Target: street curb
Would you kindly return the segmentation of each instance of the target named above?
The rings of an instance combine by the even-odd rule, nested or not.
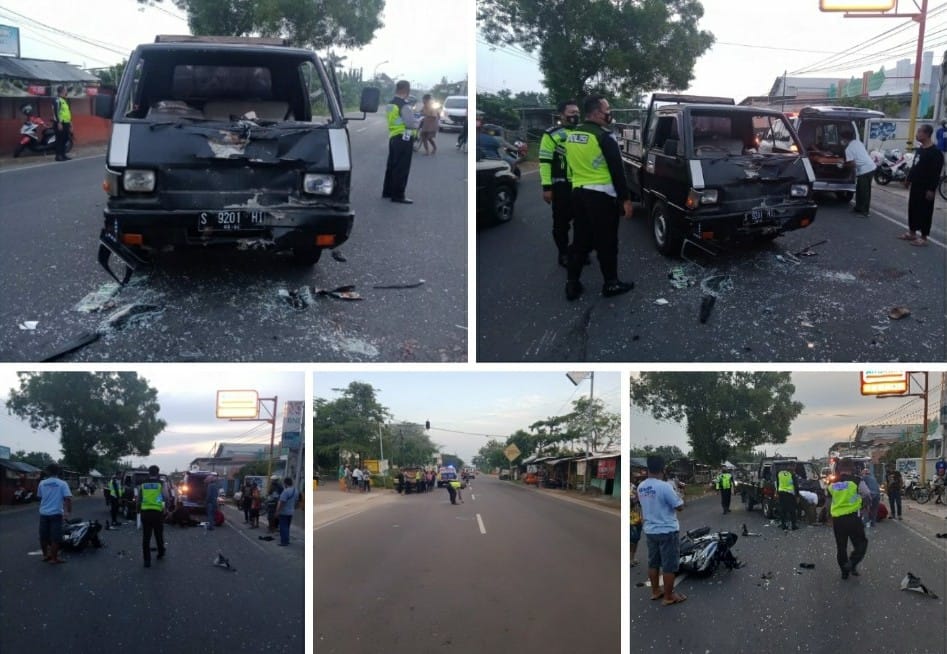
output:
[[[598,510],[618,516],[621,516],[621,508],[595,503],[597,500],[582,499],[563,494],[559,494],[554,491],[543,489],[535,489],[519,484],[511,484],[512,487],[516,487],[522,490],[538,491],[548,497]]]

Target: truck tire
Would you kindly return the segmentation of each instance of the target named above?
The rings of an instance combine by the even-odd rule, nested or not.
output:
[[[666,256],[673,256],[679,253],[683,239],[671,223],[669,213],[664,202],[656,200],[651,211],[652,233],[655,245],[659,252]]]
[[[851,201],[854,197],[854,192],[850,191],[846,191],[844,192],[836,192],[836,197],[840,200],[846,202]]]
[[[299,265],[308,266],[315,265],[319,261],[323,249],[315,246],[297,246],[299,247],[294,247],[292,252],[294,261]]]
[[[768,499],[764,499],[762,503],[762,508],[764,517],[771,520],[775,518],[775,504],[772,500]]]

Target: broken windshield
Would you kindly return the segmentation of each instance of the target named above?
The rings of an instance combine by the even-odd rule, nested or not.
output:
[[[763,154],[788,154],[797,155],[800,150],[798,143],[785,118],[779,114],[764,113],[705,111],[697,111],[691,112],[691,125],[695,155],[699,158],[715,158]]]

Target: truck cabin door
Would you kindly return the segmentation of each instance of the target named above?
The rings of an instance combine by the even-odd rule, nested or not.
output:
[[[673,204],[683,207],[690,185],[684,154],[684,144],[682,140],[677,116],[659,116],[652,132],[651,142],[646,154],[645,174],[647,178],[646,187],[650,187],[668,199]]]

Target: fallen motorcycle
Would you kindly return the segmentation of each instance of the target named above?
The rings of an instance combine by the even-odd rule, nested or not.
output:
[[[104,545],[99,537],[99,533],[103,527],[101,523],[97,520],[84,520],[78,518],[67,520],[63,525],[63,530],[62,545],[64,549],[78,552],[84,550],[89,544],[96,548],[100,548]]]
[[[730,550],[738,539],[737,534],[727,531],[722,531],[711,533],[707,526],[687,531],[680,541],[679,572],[688,574],[710,576],[721,564],[730,570],[737,569],[742,565]]]

